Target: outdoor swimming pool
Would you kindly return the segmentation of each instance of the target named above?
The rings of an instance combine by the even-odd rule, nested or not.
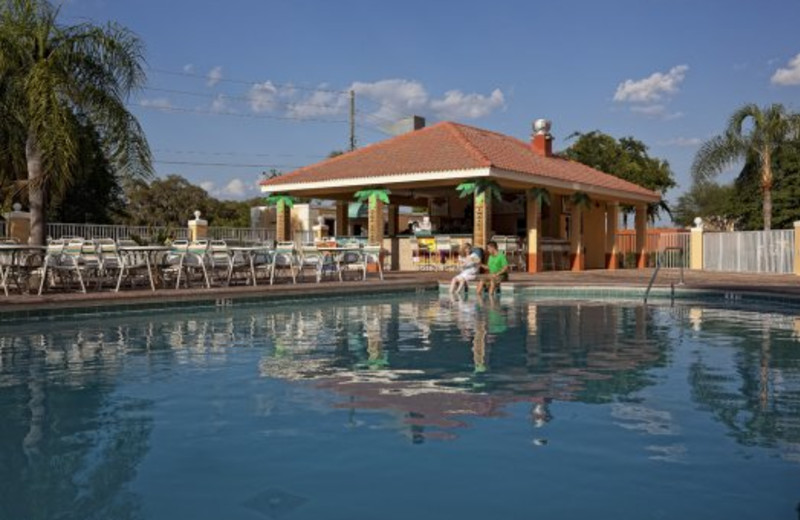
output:
[[[380,519],[655,518],[794,519],[800,499],[800,319],[792,315],[693,306],[651,307],[629,304],[532,301],[522,296],[494,303],[456,302],[427,293],[393,297],[319,300],[205,310],[180,310],[0,324],[0,519]]]

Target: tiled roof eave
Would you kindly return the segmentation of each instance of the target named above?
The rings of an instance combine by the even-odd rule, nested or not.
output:
[[[545,175],[539,175],[528,172],[522,172],[499,168],[491,168],[491,175],[497,178],[530,183],[540,186],[571,191],[582,191],[587,193],[619,200],[651,203],[660,201],[661,197],[658,193],[638,187],[636,191],[607,187],[590,183],[567,180]]]

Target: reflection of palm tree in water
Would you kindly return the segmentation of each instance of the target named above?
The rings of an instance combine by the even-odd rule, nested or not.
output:
[[[4,388],[4,403],[13,415],[28,415],[27,426],[22,420],[0,421],[0,458],[5,462],[0,467],[0,518],[37,520],[54,518],[77,519],[130,519],[140,517],[138,498],[126,490],[147,450],[153,420],[142,413],[152,404],[145,401],[124,400],[112,396],[108,383],[117,367],[111,348],[94,338],[79,337],[70,341],[62,337],[36,336],[14,338],[11,348],[1,353],[10,355],[13,362],[2,367],[5,377],[16,381]],[[68,354],[53,347],[60,344],[70,345]],[[26,365],[28,370],[22,372],[17,369]]]

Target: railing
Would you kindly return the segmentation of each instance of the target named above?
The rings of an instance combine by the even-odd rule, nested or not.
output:
[[[655,266],[657,255],[662,268],[670,269],[679,268],[688,268],[690,245],[690,233],[686,232],[668,233],[648,232],[646,242],[646,248],[649,253],[648,263],[650,268]],[[616,236],[616,246],[621,258],[619,265],[623,268],[636,268],[638,257],[635,234],[621,233]]]
[[[774,230],[768,231],[720,232],[708,232],[703,235],[703,267],[707,270],[718,271],[764,273],[793,273],[794,243],[795,238],[793,230]]]
[[[152,240],[163,237],[165,239],[188,239],[188,228],[184,227],[108,225],[56,223],[48,223],[47,228],[47,236],[52,239],[74,236],[86,238],[110,238],[116,240],[138,237],[147,240]],[[209,227],[208,236],[214,239],[222,239],[232,243],[255,243],[273,240],[275,234],[273,229],[255,228]],[[300,239],[306,239],[306,232],[298,232]]]

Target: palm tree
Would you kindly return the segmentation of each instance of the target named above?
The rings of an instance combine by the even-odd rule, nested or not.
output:
[[[0,7],[0,111],[3,115],[0,121],[8,142],[23,147],[27,166],[27,188],[31,214],[31,243],[44,244],[46,229],[45,219],[48,189],[61,192],[70,184],[79,155],[79,129],[83,124],[92,127],[99,135],[107,157],[121,176],[146,178],[152,174],[150,150],[142,128],[125,106],[125,98],[144,83],[142,44],[132,32],[114,23],[103,26],[88,23],[66,26],[57,23],[59,11],[45,0],[6,0]]]
[[[485,197],[488,193],[492,199],[501,200],[501,188],[495,181],[485,178],[476,179],[461,183],[456,188],[459,193],[459,197],[462,198],[475,194],[476,202],[480,204],[485,200]]]
[[[390,190],[382,187],[371,187],[359,191],[354,194],[354,198],[360,202],[368,201],[368,242],[373,245],[381,245],[383,236],[383,215],[382,208],[377,202],[381,202],[385,204],[389,204],[389,198]]]
[[[726,167],[739,160],[751,158],[757,162],[760,170],[760,182],[763,200],[762,205],[765,231],[771,229],[772,199],[771,191],[773,182],[772,155],[778,147],[792,141],[796,141],[800,132],[800,114],[790,113],[782,104],[773,104],[763,109],[754,104],[747,104],[734,112],[730,118],[725,133],[715,137],[704,143],[696,154],[692,167],[692,172],[696,181],[704,181],[719,173]],[[752,121],[752,128],[746,133],[744,126],[747,121]]]
[[[290,240],[291,228],[291,217],[287,219],[285,213],[287,210],[291,211],[296,199],[288,194],[277,193],[273,193],[266,197],[265,201],[267,205],[276,207],[276,219],[278,227],[277,240],[280,241]]]

